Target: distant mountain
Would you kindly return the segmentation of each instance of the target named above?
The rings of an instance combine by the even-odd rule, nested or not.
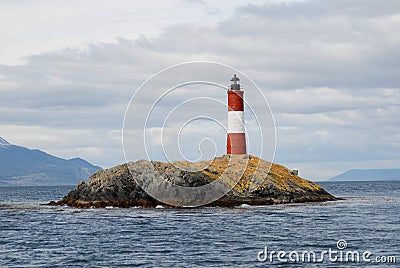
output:
[[[4,139],[0,137],[0,186],[7,186],[18,185],[22,186],[41,185],[74,185],[81,180],[86,180],[93,173],[101,168],[93,165],[86,161],[80,158],[74,158],[68,160],[56,157],[39,150],[33,150],[19,146],[10,144]]]
[[[345,172],[330,179],[329,181],[395,181],[400,180],[400,169],[353,169]]]

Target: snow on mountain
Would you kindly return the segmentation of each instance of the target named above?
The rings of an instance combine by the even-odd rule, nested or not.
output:
[[[8,146],[12,144],[9,143],[4,139],[0,137],[0,146]]]

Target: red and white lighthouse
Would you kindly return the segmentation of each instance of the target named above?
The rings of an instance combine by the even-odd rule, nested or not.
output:
[[[244,105],[243,96],[244,92],[240,88],[239,78],[237,78],[236,73],[231,80],[232,82],[230,88],[227,92],[228,96],[228,117],[227,150],[227,154],[246,154],[246,140],[245,135],[244,112]]]

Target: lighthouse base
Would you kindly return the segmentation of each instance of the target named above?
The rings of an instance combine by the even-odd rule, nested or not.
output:
[[[246,142],[245,133],[228,133],[227,136],[227,154],[246,154]]]

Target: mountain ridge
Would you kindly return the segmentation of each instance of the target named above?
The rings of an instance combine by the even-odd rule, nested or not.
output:
[[[38,149],[32,149],[8,143],[5,139],[0,137],[0,186],[21,186],[74,185],[81,180],[85,180],[94,172],[102,168],[95,166],[81,158],[64,159],[45,152]]]
[[[351,169],[344,172],[328,180],[329,181],[400,181],[400,168],[394,168],[392,169]]]

